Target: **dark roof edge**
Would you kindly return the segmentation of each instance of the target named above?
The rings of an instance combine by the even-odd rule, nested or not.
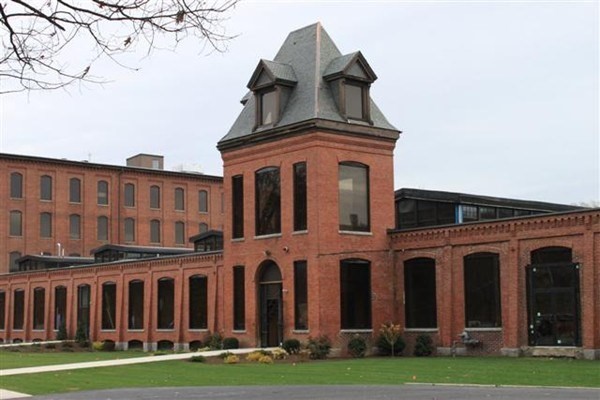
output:
[[[578,206],[538,201],[515,199],[480,195],[463,193],[407,188],[402,188],[395,191],[395,199],[402,197],[413,199],[452,202],[463,204],[501,206],[514,208],[531,209],[543,211],[561,211],[588,210],[588,208]]]
[[[255,144],[261,142],[268,142],[280,139],[284,136],[290,136],[297,135],[310,130],[316,130],[350,136],[356,136],[382,139],[395,142],[401,133],[401,131],[360,124],[356,124],[327,120],[318,118],[314,118],[300,122],[270,129],[244,136],[219,142],[216,147],[220,151],[231,150],[237,148]]]
[[[83,161],[79,161],[33,156],[5,153],[0,153],[0,160],[4,159],[11,160],[29,162],[37,162],[73,166],[81,168],[88,168],[92,169],[97,168],[108,169],[118,171],[126,171],[164,175],[172,175],[190,177],[222,182],[223,180],[223,176],[210,175],[199,173],[184,172],[146,168],[140,167],[124,166],[109,164],[94,163]]]

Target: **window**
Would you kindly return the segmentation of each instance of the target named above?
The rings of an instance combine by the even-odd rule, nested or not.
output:
[[[17,261],[22,255],[19,251],[14,251],[9,253],[9,271],[11,272],[18,271],[19,267],[19,265]]]
[[[199,232],[202,233],[207,232],[208,230],[208,225],[205,223],[200,223],[199,226]]]
[[[489,220],[496,219],[496,209],[497,208],[493,207],[480,206],[479,209],[479,219],[482,220]]]
[[[256,224],[256,235],[258,236],[270,234],[281,233],[280,192],[280,179],[279,168],[275,167],[268,167],[260,170],[255,173],[255,192]]]
[[[293,185],[294,189],[293,193],[294,199],[294,231],[303,231],[307,229],[307,186],[306,163],[304,162],[294,164],[293,169],[294,176],[293,177]]]
[[[462,222],[468,222],[477,221],[479,218],[478,212],[478,208],[477,206],[465,205],[461,205],[462,218]]]
[[[525,210],[515,209],[514,212],[514,216],[516,217],[520,216],[524,216],[531,215],[531,211],[529,210]]]
[[[69,223],[70,239],[80,239],[81,237],[81,219],[80,215],[74,214],[73,214],[69,216]]]
[[[199,193],[199,212],[204,212],[204,213],[208,212],[208,192],[204,190],[201,190],[197,193]]]
[[[155,185],[154,185],[150,187],[150,208],[155,209],[160,209],[160,187]]]
[[[40,237],[45,238],[51,238],[52,236],[52,214],[50,213],[45,212],[40,214]]]
[[[108,205],[109,201],[108,200],[108,183],[105,181],[99,181],[97,184],[97,204],[100,205]]]
[[[45,301],[45,289],[40,287],[34,289],[33,296],[33,330],[44,330]]]
[[[23,196],[23,175],[17,172],[10,173],[10,198],[17,199],[21,199]]]
[[[464,257],[465,317],[465,327],[499,327],[502,325],[501,316],[501,311],[499,265],[499,258],[497,254],[489,253],[478,253]]]
[[[144,282],[140,280],[134,280],[129,282],[128,323],[128,329],[133,330],[140,330],[144,328]]]
[[[127,207],[135,207],[135,188],[134,184],[128,183],[124,185],[124,206]]]
[[[97,240],[102,241],[107,241],[109,240],[108,233],[109,229],[108,225],[109,225],[108,217],[104,216],[101,216],[97,218]]]
[[[277,106],[277,90],[269,90],[271,91],[264,92],[258,95],[259,99],[259,107],[258,107],[260,126],[267,126],[272,125],[277,122],[278,117]]]
[[[184,196],[184,189],[182,188],[176,188],[174,193],[175,199],[175,210],[179,211],[183,211],[185,209]]]
[[[101,330],[116,330],[116,284],[111,282],[107,282],[102,285],[102,311]]]
[[[40,199],[43,200],[52,200],[52,179],[49,175],[45,175],[40,178]]]
[[[69,182],[69,201],[72,203],[81,203],[81,183],[80,179],[76,178],[71,178]]]
[[[159,220],[151,220],[150,223],[150,242],[153,243],[160,243],[161,239],[161,224]]]
[[[498,218],[510,218],[514,216],[514,211],[513,209],[505,208],[498,208]]]
[[[9,233],[10,236],[22,236],[22,214],[20,211],[14,210],[10,212]]]
[[[5,330],[6,304],[6,294],[4,291],[0,291],[0,330]]]
[[[135,240],[135,220],[132,218],[126,218],[124,221],[124,238],[126,242],[134,242]]]
[[[369,170],[367,166],[362,164],[351,162],[339,163],[339,229],[342,231],[359,231],[366,232],[370,231],[369,188]]]
[[[208,298],[207,293],[207,277],[205,276],[196,275],[189,278],[189,329],[207,329],[207,308],[208,310],[207,301]]]
[[[233,326],[234,330],[245,330],[245,268],[242,266],[235,266],[233,269],[233,317]]]
[[[161,278],[158,282],[158,312],[157,325],[158,329],[174,329],[174,280],[170,278]]]
[[[348,119],[366,120],[365,104],[363,91],[363,87],[355,84],[346,83],[344,86],[345,90],[345,114]]]
[[[307,265],[306,261],[296,261],[294,264],[294,329],[299,330],[308,330],[308,299],[307,290],[308,286],[307,281]]]
[[[232,238],[243,238],[244,234],[244,204],[243,175],[240,175],[232,177]]]
[[[89,338],[90,316],[91,292],[91,287],[87,283],[82,285],[78,286],[77,301],[77,326],[83,328],[86,338]]]
[[[423,200],[407,199],[401,199],[396,202],[396,228],[403,229],[426,226],[442,225],[455,223],[455,206],[453,203],[439,202],[435,202]]]
[[[60,286],[55,288],[54,305],[54,330],[59,330],[63,324],[66,328],[66,321],[67,299],[67,290],[65,286]]]
[[[406,319],[406,328],[433,328],[437,327],[436,284],[435,279],[435,260],[427,258],[418,258],[405,261],[404,266],[405,317]]]
[[[341,325],[341,329],[371,329],[371,303],[370,262],[361,260],[342,260],[340,264]]]
[[[185,226],[184,222],[178,221],[176,222],[175,223],[175,243],[178,245],[184,245],[185,243]]]
[[[13,330],[23,330],[24,322],[24,290],[19,289],[14,291],[13,314]]]

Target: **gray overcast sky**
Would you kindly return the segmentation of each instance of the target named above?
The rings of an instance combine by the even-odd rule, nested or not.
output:
[[[464,1],[298,2],[245,1],[232,11],[226,25],[229,34],[239,35],[224,54],[200,55],[196,44],[187,42],[175,52],[160,51],[133,64],[142,68],[137,73],[106,63],[94,67],[95,74],[113,81],[103,86],[72,87],[68,92],[56,91],[2,96],[0,146],[2,152],[123,165],[127,157],[143,152],[164,155],[167,170],[182,164],[188,169],[200,167],[205,174],[222,175],[222,163],[215,143],[226,134],[242,107],[239,101],[246,91],[246,85],[260,58],[272,59],[289,32],[320,20],[343,54],[361,50],[379,78],[372,86],[371,95],[391,123],[403,132],[395,150],[395,188],[412,187],[566,203],[600,200],[599,85],[599,1]]]

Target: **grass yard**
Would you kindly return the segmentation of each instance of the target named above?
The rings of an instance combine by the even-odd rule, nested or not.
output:
[[[558,386],[587,387],[600,387],[600,363],[596,361],[561,359],[497,358],[448,358],[444,357],[416,358],[384,358],[348,359],[275,364],[270,365],[250,363],[232,365],[196,363],[185,361],[171,361],[106,368],[100,368],[27,375],[20,375],[3,377],[0,386],[7,389],[34,395],[100,389],[133,387],[241,385],[365,384],[402,384],[408,382]]]
[[[0,370],[5,369],[40,366],[64,364],[93,361],[111,360],[147,356],[151,354],[138,351],[127,351],[105,352],[93,351],[65,352],[45,352],[21,351],[0,350]]]

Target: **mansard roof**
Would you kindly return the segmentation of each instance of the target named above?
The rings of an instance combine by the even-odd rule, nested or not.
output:
[[[248,94],[242,99],[243,109],[229,131],[219,142],[217,147],[221,150],[234,147],[268,137],[272,134],[300,125],[305,126],[308,122],[319,125],[336,126],[332,129],[342,130],[340,123],[344,124],[343,130],[356,134],[382,137],[396,141],[399,132],[385,117],[374,102],[370,99],[370,118],[372,123],[354,121],[350,122],[340,113],[329,84],[323,77],[331,78],[344,73],[356,77],[357,71],[362,71],[362,81],[373,82],[377,77],[360,52],[343,55],[320,24],[316,23],[290,33],[273,60],[261,60],[248,83],[248,88],[260,87],[261,74],[267,74],[273,80],[281,82],[294,83],[276,126],[256,127],[256,97]]]

